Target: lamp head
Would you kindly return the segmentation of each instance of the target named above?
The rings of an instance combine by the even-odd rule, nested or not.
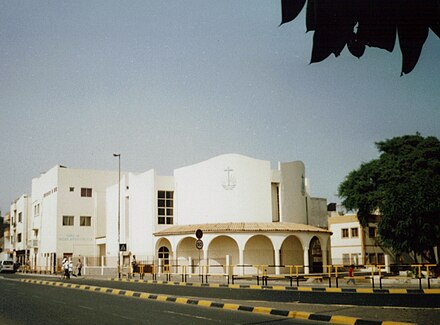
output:
[[[113,153],[113,156],[115,157],[119,157],[122,155],[119,153]]]

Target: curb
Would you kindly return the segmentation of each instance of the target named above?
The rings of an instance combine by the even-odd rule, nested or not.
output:
[[[220,284],[216,283],[208,284],[210,283],[187,282],[178,282],[154,280],[121,279],[117,278],[109,278],[110,281],[125,282],[132,282],[150,284],[173,285],[183,286],[204,287],[218,288],[241,289],[273,290],[282,291],[316,292],[323,293],[323,292],[330,293],[359,293],[366,294],[364,293],[375,294],[440,294],[440,289],[406,289],[402,288],[388,289],[356,288],[338,288],[306,287],[275,286],[250,285],[240,284]]]
[[[94,292],[145,299],[183,304],[194,305],[198,306],[248,312],[292,318],[310,320],[320,321],[338,324],[365,325],[407,325],[412,323],[408,323],[389,321],[381,321],[369,320],[346,316],[336,315],[329,315],[296,311],[275,309],[266,307],[250,306],[217,302],[209,300],[192,299],[178,296],[170,296],[133,291],[86,285],[75,284],[60,282],[26,279],[21,279],[20,282],[52,286],[83,290]]]

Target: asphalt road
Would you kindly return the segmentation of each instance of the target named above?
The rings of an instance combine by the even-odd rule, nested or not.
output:
[[[150,300],[141,300],[136,298],[99,293],[73,289],[32,284],[15,281],[13,276],[9,277],[0,276],[0,323],[5,325],[36,324],[117,324],[125,323],[134,324],[216,324],[262,324],[266,323],[275,324],[324,324],[321,322],[291,319],[248,312],[234,311]]]

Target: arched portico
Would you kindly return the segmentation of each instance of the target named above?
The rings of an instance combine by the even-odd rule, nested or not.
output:
[[[194,273],[194,267],[200,264],[200,259],[203,258],[203,254],[200,258],[200,251],[196,247],[195,242],[196,244],[196,238],[187,236],[181,239],[178,243],[176,249],[176,255],[177,265],[191,267],[188,270],[189,273]]]
[[[274,264],[274,248],[271,240],[267,236],[263,235],[255,235],[248,239],[246,243],[244,251],[244,264],[252,265],[257,266],[265,265],[266,266]],[[273,269],[269,268],[268,271],[270,273],[276,273]]]
[[[291,235],[286,237],[282,244],[280,251],[280,265],[304,265],[304,258],[303,247],[299,238],[294,235]],[[280,270],[283,273],[289,273],[291,268],[285,267]]]
[[[155,252],[158,262],[158,272],[162,272],[163,270],[163,266],[172,264],[171,262],[173,258],[173,252],[171,242],[166,238],[160,238],[156,243]]]
[[[197,255],[201,254],[202,265],[275,265],[275,267],[269,267],[267,272],[277,274],[290,272],[289,268],[280,268],[280,265],[304,265],[303,273],[317,272],[318,261],[321,267],[326,264],[328,244],[331,233],[327,230],[311,226],[286,223],[260,223],[256,224],[236,223],[226,223],[224,224],[208,224],[177,226],[173,226],[155,234],[158,238],[156,246],[163,243],[162,239],[167,239],[168,246],[175,247],[175,254],[178,258],[180,264],[186,263],[194,265],[199,259]],[[204,232],[203,238],[204,246],[199,252],[195,247],[195,232],[198,228]],[[234,267],[234,274],[244,274],[256,273],[256,267]],[[320,256],[317,248],[322,250]]]
[[[215,268],[222,264],[223,268],[223,272],[227,272],[227,266],[231,265],[235,265],[239,264],[239,248],[237,242],[232,237],[224,235],[219,235],[211,240],[208,249],[208,263],[210,266]]]

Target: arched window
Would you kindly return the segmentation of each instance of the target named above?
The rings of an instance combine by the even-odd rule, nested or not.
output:
[[[169,249],[167,247],[163,246],[159,248],[158,253],[158,259],[162,261],[162,265],[168,265],[169,263]]]

